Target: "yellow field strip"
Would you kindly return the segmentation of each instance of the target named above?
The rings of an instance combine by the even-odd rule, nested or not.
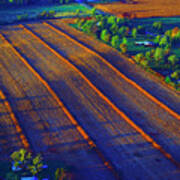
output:
[[[169,113],[174,117],[180,120],[180,115],[175,112],[167,106],[161,102],[156,98],[154,97],[140,86],[136,83],[127,77],[123,74],[116,68],[111,64],[104,58],[94,51],[80,43],[76,40],[71,37],[65,33],[56,28],[50,24],[46,22],[43,22],[43,24],[44,24],[59,34],[62,35],[84,49],[85,49],[90,53],[93,55],[94,55],[103,61],[103,63],[104,63],[115,72],[122,78],[130,84],[136,88],[142,93],[146,96],[152,101],[158,105]]]
[[[19,124],[18,120],[16,119],[15,114],[14,114],[10,105],[9,102],[8,102],[6,97],[2,91],[0,89],[0,96],[3,101],[4,99],[4,104],[6,107],[9,113],[10,117],[12,120],[15,126],[17,133],[18,133],[24,147],[26,149],[29,151],[31,151],[30,148],[30,144],[29,144],[27,139],[23,133],[22,129]],[[0,34],[0,38],[2,37]]]
[[[109,104],[111,108],[115,110],[122,118],[138,132],[142,135],[147,142],[151,143],[153,147],[160,151],[164,156],[172,162],[179,168],[180,168],[180,163],[178,162],[168,153],[157,143],[147,134],[139,127],[127,116],[117,107],[99,90],[88,80],[84,74],[80,71],[72,64],[65,58],[58,53],[58,52],[53,49],[41,39],[31,31],[24,26],[22,24],[21,26],[24,30],[30,34],[40,42],[46,47],[53,53],[61,60],[68,64],[71,68],[77,72],[87,83],[99,96]]]
[[[47,89],[52,96],[57,102],[60,107],[64,112],[72,123],[76,128],[78,131],[86,141],[87,141],[91,148],[95,148],[94,149],[103,162],[106,167],[110,170],[117,179],[119,179],[119,173],[117,172],[116,171],[111,163],[111,161],[110,163],[96,146],[94,142],[93,142],[89,136],[84,130],[78,123],[74,117],[71,114],[53,90],[47,82],[37,73],[27,61],[26,59],[21,56],[21,55],[13,46],[2,34],[0,34],[0,38],[1,38],[12,47],[12,49],[14,52],[27,67],[43,84]],[[29,33],[34,37],[37,39],[36,35],[35,35],[30,31],[22,25],[19,27],[23,27],[23,29]],[[38,40],[50,50],[52,51],[51,49],[48,45],[38,38]],[[52,52],[55,53],[55,51]]]

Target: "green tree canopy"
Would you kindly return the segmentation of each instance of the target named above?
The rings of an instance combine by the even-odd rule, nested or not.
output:
[[[109,42],[110,40],[110,34],[107,29],[103,29],[105,30],[102,30],[100,36],[101,40],[106,41],[104,42]]]
[[[116,17],[114,16],[109,16],[107,19],[107,23],[110,24],[116,24]]]
[[[179,63],[179,60],[176,55],[172,54],[174,55],[170,55],[168,58],[168,61],[173,65],[175,65],[178,61]]]
[[[116,36],[113,36],[111,40],[111,44],[114,48],[118,48],[120,44],[120,39],[118,35],[114,35]]]
[[[160,39],[159,44],[161,47],[166,47],[164,46],[168,45],[168,40],[167,36],[164,36]]]
[[[136,53],[135,60],[138,64],[139,63],[143,60],[145,59],[144,54],[142,53],[138,53],[137,55]]]
[[[162,22],[158,21],[160,22],[154,22],[153,24],[153,28],[159,31],[161,31],[163,26],[162,27]]]
[[[156,48],[154,55],[154,59],[157,61],[163,60],[164,56],[164,50],[163,49],[158,47],[159,48]]]
[[[137,29],[135,28],[132,29],[132,34],[133,38],[136,38],[137,36]]]
[[[122,43],[121,42],[120,47],[122,53],[126,53],[127,51],[127,45]]]

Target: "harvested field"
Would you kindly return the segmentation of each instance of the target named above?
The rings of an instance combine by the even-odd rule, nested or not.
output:
[[[18,134],[17,131],[16,127],[13,122],[14,117],[15,118],[11,111],[8,107],[8,103],[9,104],[3,92],[1,90],[0,92],[0,161],[9,159],[9,154],[10,154],[15,150],[24,147],[22,142],[19,136],[19,132]],[[2,67],[0,64],[0,69],[2,69]]]
[[[19,123],[23,128],[30,143],[31,143],[33,152],[40,153],[47,159],[53,159],[60,160],[67,165],[74,166],[78,172],[78,176],[75,178],[85,178],[88,171],[91,178],[95,179],[98,174],[102,179],[106,176],[113,179],[112,176],[100,160],[96,153],[91,152],[88,143],[83,138],[69,119],[61,106],[59,105],[50,92],[36,76],[21,62],[20,58],[6,42],[0,49],[0,54],[1,64],[5,65],[2,67],[0,72],[1,80],[1,85],[6,91],[11,102],[13,111],[16,112]],[[7,138],[11,135],[10,132],[14,133],[15,130],[6,133]],[[1,120],[8,123],[8,119],[5,121],[2,115]],[[1,124],[6,132],[7,129],[1,122]],[[17,147],[10,151],[11,154]],[[3,160],[4,156],[2,153],[1,157]],[[8,143],[5,145],[11,147]],[[15,141],[15,135],[13,139]],[[11,141],[7,141],[11,144]],[[5,147],[1,145],[2,148]]]
[[[163,17],[180,16],[180,1],[178,0],[136,0],[137,3],[133,4],[128,4],[119,2],[100,4],[96,4],[93,6],[105,12],[107,12],[113,14],[119,17],[130,17],[135,18],[135,17],[139,18],[152,17]]]
[[[109,64],[107,60],[95,53],[93,49],[89,49],[84,47],[83,43],[78,43],[77,40],[72,40],[71,36],[75,36],[79,37],[78,32],[57,20],[50,23],[36,23],[5,27],[0,32],[9,41],[4,41],[0,50],[0,64],[3,64],[2,80],[1,85],[7,92],[8,98],[11,102],[12,110],[16,112],[18,121],[25,131],[26,136],[33,148],[34,152],[43,152],[44,156],[48,158],[57,158],[62,160],[69,165],[73,165],[77,170],[78,174],[77,179],[120,179],[112,174],[118,174],[125,179],[165,179],[172,178],[175,180],[180,178],[180,171],[178,168],[180,160],[179,153],[179,145],[180,141],[179,130],[180,125],[179,116],[175,111],[158,104],[135,86],[126,79]],[[172,103],[172,107],[179,102],[179,95],[170,91],[170,95]],[[96,42],[92,39],[88,41],[92,46],[96,46]],[[5,83],[13,81],[15,85],[15,90],[11,83]],[[122,57],[115,60],[121,61]],[[94,150],[89,150],[93,146]],[[82,38],[86,41],[88,38]],[[111,171],[106,167],[110,167]]]

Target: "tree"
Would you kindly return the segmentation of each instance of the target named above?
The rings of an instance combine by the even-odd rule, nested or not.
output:
[[[79,27],[77,28],[81,28],[85,22],[85,19],[80,19],[78,22],[77,26]]]
[[[115,48],[117,49],[118,48],[120,44],[120,40],[118,35],[116,35],[112,37],[111,41],[111,45]]]
[[[175,37],[176,35],[180,30],[179,27],[176,27],[172,29],[172,35],[171,33],[173,39],[174,35]]]
[[[101,31],[101,35],[100,36],[101,40],[106,41],[104,42],[109,42],[110,40],[110,34],[107,29],[105,29]]]
[[[85,21],[86,22],[82,25],[82,29],[84,32],[91,33],[92,31],[92,29],[95,23],[93,20],[89,20]]]
[[[110,28],[110,30],[112,34],[113,35],[117,34],[118,30],[119,27],[118,27],[116,23],[112,24],[112,26]]]
[[[169,44],[167,44],[164,48],[164,53],[166,56],[170,54],[171,49],[171,45]]]
[[[168,76],[165,77],[165,82],[168,83],[172,82],[171,81],[171,78]]]
[[[168,43],[168,39],[167,36],[164,36],[160,39],[159,44],[161,47],[165,47]]]
[[[167,36],[171,42],[172,36],[172,30],[167,30],[165,33],[165,36]]]
[[[142,53],[138,53],[137,55],[136,53],[135,60],[138,64],[143,60],[145,59],[144,54]]]
[[[158,47],[159,48],[156,48],[154,55],[154,59],[157,61],[163,60],[164,56],[164,50],[163,49]]]
[[[123,43],[121,43],[120,46],[121,51],[124,55],[127,51],[127,45]]]
[[[180,79],[180,70],[178,70],[174,71],[171,75],[171,79],[172,78],[176,80]]]
[[[107,23],[111,25],[112,24],[116,24],[116,17],[114,16],[109,16],[107,19]]]
[[[94,6],[91,10],[91,14],[93,18],[94,17],[96,16],[96,10],[97,10]]]
[[[153,55],[151,51],[147,51],[145,54],[145,58],[149,61],[151,61],[153,59]]]
[[[140,65],[145,68],[149,67],[148,66],[148,60],[144,59],[145,60],[140,61]]]
[[[126,37],[123,37],[122,41],[122,45],[123,44],[127,45],[128,43],[128,41]]]
[[[136,38],[137,36],[137,29],[135,28],[132,29],[132,34],[133,38]]]
[[[176,55],[171,55],[168,57],[168,61],[173,65],[175,65],[178,61],[179,63],[179,60]]]
[[[161,39],[161,36],[159,35],[157,35],[154,40],[155,45],[156,44],[160,44],[159,43]]]
[[[118,30],[118,34],[122,37],[128,35],[129,31],[129,27],[125,26],[120,26],[122,27]]]
[[[162,23],[163,22],[158,21],[160,22],[154,22],[153,24],[153,28],[158,31],[160,31],[158,32],[162,31],[162,26],[163,28]]]

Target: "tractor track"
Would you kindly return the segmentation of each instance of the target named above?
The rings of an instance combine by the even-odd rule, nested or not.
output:
[[[50,86],[33,68],[28,62],[27,60],[22,57],[19,53],[11,44],[2,34],[0,34],[0,38],[7,42],[12,48],[14,52],[28,68],[42,83],[57,102],[67,116],[78,131],[82,136],[88,143],[91,149],[92,147],[103,162],[106,167],[110,170],[116,179],[120,179],[119,173],[117,172],[113,166],[113,165],[104,155],[99,149],[93,141],[89,136],[79,124],[64,105],[63,103],[56,94]],[[20,136],[24,145],[26,148],[30,146],[29,145],[25,137],[22,133],[22,131],[19,125],[17,120],[14,115],[11,108],[8,103],[6,103],[11,113],[11,115],[15,124],[16,124],[17,132],[21,133]]]
[[[156,149],[162,153],[164,157],[165,157],[169,160],[179,168],[180,168],[180,164],[168,153],[157,143],[147,134],[139,127],[115,105],[99,90],[94,86],[88,78],[71,63],[67,59],[62,56],[48,44],[44,41],[31,30],[30,28],[23,25],[18,26],[24,29],[23,30],[30,34],[60,59],[64,61],[66,63],[82,77],[86,82],[103,100],[107,102],[107,104],[133,128],[148,142]],[[114,168],[113,163],[107,159],[101,151],[96,145],[96,144],[80,125],[64,105],[57,95],[50,86],[46,80],[42,78],[40,74],[35,70],[34,69],[22,55],[11,45],[13,48],[14,53],[15,53],[28,68],[42,83],[48,90],[71,121],[76,127],[80,134],[81,134],[91,147],[93,147],[108,169],[110,169],[117,179],[119,179],[119,174],[115,168]],[[86,49],[86,50],[94,55],[98,56],[101,59],[112,69],[120,76],[133,85],[140,91],[146,95],[149,98],[154,101],[160,106],[165,109],[173,116],[177,118],[180,116],[166,106],[164,105],[149,94],[139,86],[132,81],[128,79],[110,64],[103,58],[93,51],[86,47],[82,45],[82,47]],[[66,34],[67,38],[73,40],[71,37]],[[11,44],[8,40],[4,38],[4,40]],[[74,41],[80,46],[79,42],[78,42],[74,40]],[[49,27],[49,24],[45,24],[48,25]]]
[[[0,99],[3,100],[3,103],[6,108],[11,119],[12,120],[15,127],[15,128],[20,140],[21,140],[23,147],[27,150],[32,152],[32,148],[28,140],[25,135],[24,131],[21,126],[17,119],[15,114],[12,109],[7,97],[5,95],[2,91],[1,89],[0,91]]]
[[[97,57],[102,61],[120,77],[122,78],[137,89],[148,98],[159,106],[165,110],[173,116],[179,120],[180,120],[180,115],[161,102],[156,98],[154,97],[140,86],[137,83],[130,79],[122,73],[115,67],[111,64],[104,58],[96,52],[91,49],[88,47],[79,42],[75,39],[68,33],[64,31],[59,27],[58,28],[52,25],[54,24],[47,22],[43,22],[43,24],[44,24],[57,33],[62,35],[79,46],[87,51],[93,55]],[[134,63],[131,59],[130,62],[131,60],[133,64]]]
[[[142,135],[142,137],[146,139],[147,142],[151,143],[153,147],[160,151],[163,155],[173,163],[179,168],[180,168],[180,163],[177,161],[168,153],[156,142],[146,133],[139,127],[115,105],[98,89],[94,86],[88,78],[77,68],[73,64],[69,62],[69,60],[60,55],[57,51],[52,48],[44,41],[37,35],[31,31],[29,27],[28,28],[23,25],[20,25],[23,29],[29,33],[40,42],[45,46],[58,57],[62,60],[64,61],[72,67],[90,86],[93,90],[97,92],[97,94],[107,102],[120,116],[138,132]],[[144,90],[138,85],[136,83],[129,79],[124,75],[120,72],[103,58],[93,51],[86,47],[82,45],[82,47],[99,57],[119,75],[132,85],[134,86],[141,92],[156,103],[167,111],[173,116],[179,120],[180,120],[180,115],[179,115],[172,110],[170,109],[159,101]],[[64,35],[72,40],[73,39],[63,33]],[[51,27],[55,32],[55,28],[52,28],[52,25]],[[77,44],[80,45],[81,44],[76,41]],[[94,143],[92,142],[90,142],[90,144],[92,143],[94,146]],[[50,26],[49,23],[48,26]]]

